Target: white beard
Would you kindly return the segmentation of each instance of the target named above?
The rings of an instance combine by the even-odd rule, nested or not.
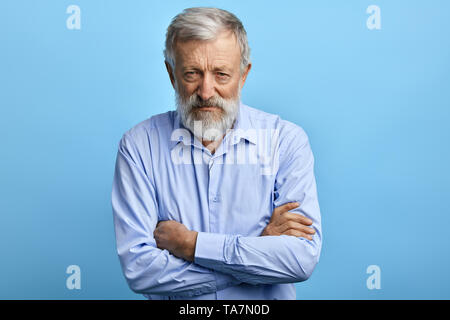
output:
[[[238,114],[240,102],[240,90],[238,93],[236,98],[228,99],[224,99],[219,96],[214,96],[202,102],[196,93],[185,99],[182,98],[177,90],[175,91],[177,111],[179,114],[183,125],[193,133],[199,140],[215,141],[223,137],[226,133],[228,129],[231,129]],[[206,111],[196,110],[196,106],[213,106],[221,108],[216,111]]]

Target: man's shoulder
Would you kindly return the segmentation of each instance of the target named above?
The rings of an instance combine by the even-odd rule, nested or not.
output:
[[[278,115],[274,114],[243,104],[241,104],[241,107],[243,111],[247,116],[250,121],[252,126],[254,127],[258,127],[262,125],[265,126],[275,125],[280,118]]]
[[[157,130],[160,132],[166,130],[171,130],[176,111],[172,110],[166,112],[157,114],[150,117],[138,123],[125,132],[124,135],[132,137],[134,139],[138,139],[144,136],[148,136],[153,130]]]
[[[250,128],[261,129],[272,129],[278,131],[281,137],[290,136],[300,138],[307,138],[306,132],[304,130],[301,126],[291,121],[284,119],[279,115],[272,113],[270,113],[244,104],[240,107],[244,108],[250,122]]]

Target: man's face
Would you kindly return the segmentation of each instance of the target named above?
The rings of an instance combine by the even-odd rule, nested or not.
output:
[[[240,100],[240,92],[251,66],[247,67],[241,75],[240,69],[241,53],[235,35],[231,32],[223,32],[213,41],[201,41],[195,40],[176,43],[175,52],[175,71],[166,63],[171,80],[176,92],[177,107],[184,125],[194,132],[194,121],[200,121],[202,128],[201,139],[206,140],[215,140],[219,138],[232,126],[237,114]]]

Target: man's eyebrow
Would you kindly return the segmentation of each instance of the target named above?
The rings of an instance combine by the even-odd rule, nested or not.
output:
[[[220,71],[232,72],[230,71],[233,70],[229,67],[225,65],[219,65],[221,66],[214,67],[213,71],[215,72]],[[182,71],[184,72],[187,70],[193,70],[202,71],[202,69],[195,65],[187,65],[182,67]]]
[[[218,66],[214,68],[214,71],[218,71],[223,70],[227,71],[231,70],[228,66],[224,65],[220,65],[222,66]]]
[[[189,65],[182,67],[183,72],[184,71],[189,70],[199,70],[201,69],[194,65]]]

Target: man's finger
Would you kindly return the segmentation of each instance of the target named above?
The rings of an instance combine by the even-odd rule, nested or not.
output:
[[[308,234],[306,234],[300,231],[294,229],[290,229],[281,234],[284,235],[289,235],[297,237],[300,237],[304,238],[308,240],[312,240],[312,236]]]
[[[290,220],[281,225],[277,227],[277,231],[281,233],[282,233],[290,229],[298,230],[299,231],[308,234],[314,234],[315,232],[315,230],[302,224],[295,221]]]
[[[308,226],[312,225],[313,221],[310,219],[300,214],[288,212],[285,212],[284,214],[280,216],[277,222],[278,225],[280,225],[288,221],[295,221],[304,225]]]
[[[274,209],[272,214],[272,218],[275,218],[283,213],[296,208],[300,205],[298,202],[292,202],[279,206]]]
[[[156,228],[160,227],[160,226],[170,220],[162,220],[158,221],[158,223],[156,224]]]

